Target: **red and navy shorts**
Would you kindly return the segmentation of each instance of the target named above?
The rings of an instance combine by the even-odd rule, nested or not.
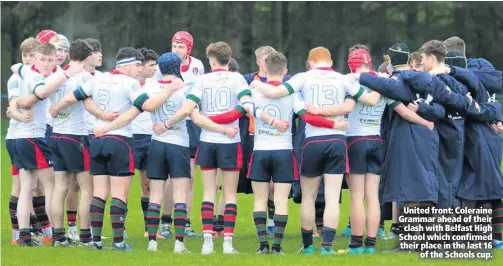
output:
[[[15,160],[14,162],[17,169],[34,170],[39,169],[43,169],[52,167],[51,154],[50,150],[44,138],[23,138],[14,140],[14,156]]]
[[[11,173],[13,176],[19,174],[19,170],[18,169],[15,165],[15,140],[13,139],[6,139],[6,145],[7,151],[9,155],[11,163]]]
[[[347,137],[348,149],[348,153],[350,169],[349,173],[356,174],[363,174],[370,173],[378,175],[382,174],[382,167],[384,155],[384,146],[382,138],[379,136],[354,136],[350,137]]]
[[[91,141],[91,169],[90,173],[93,175],[127,176],[133,176],[135,171],[134,164],[133,138],[130,138],[118,135],[106,135],[99,137],[94,137]]]
[[[306,138],[303,145],[301,156],[301,176],[306,177],[316,177],[321,176],[324,174],[346,174],[349,170],[349,165],[347,158],[346,137],[342,135],[329,135],[325,136],[318,136]]]
[[[202,170],[209,169],[213,169],[220,168],[224,170],[239,170],[242,166],[242,148],[240,143],[234,143],[228,144],[203,142],[201,141],[196,152],[195,159],[196,165],[200,166]]]
[[[252,153],[249,163],[247,176],[251,181],[260,182],[270,182],[271,180],[275,183],[291,183],[299,180],[296,159],[293,150],[257,150]]]
[[[71,173],[77,173],[91,170],[90,169],[91,160],[89,152],[90,142],[88,135],[74,135],[66,134],[52,133],[49,142],[49,146],[53,156],[54,164],[54,171],[65,171]]]

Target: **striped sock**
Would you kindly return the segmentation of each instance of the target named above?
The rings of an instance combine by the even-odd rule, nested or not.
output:
[[[174,221],[176,240],[183,242],[184,241],[184,237],[187,218],[187,205],[184,203],[176,203],[174,206]]]
[[[349,243],[349,248],[358,248],[362,247],[363,237],[364,236],[361,236],[351,235],[351,239]],[[374,243],[375,245],[375,240]]]
[[[303,243],[304,248],[306,248],[312,245],[313,245],[313,230],[308,230],[301,228],[302,243]]]
[[[166,223],[168,224],[172,224],[172,219],[171,215],[162,215],[161,220],[161,221],[164,225]]]
[[[143,214],[145,229],[145,233],[147,230],[147,213],[149,202],[149,197],[141,197],[141,206]]]
[[[275,228],[274,235],[274,241],[273,248],[279,248],[281,244],[286,226],[288,221],[288,215],[283,215],[275,214],[274,219]]]
[[[32,215],[31,213],[30,218],[30,225],[32,229],[32,232],[41,232],[41,227],[39,223],[38,222],[36,215]]]
[[[492,220],[493,239],[497,240],[502,241],[503,225],[503,204],[500,199],[499,201],[494,201],[493,205]]]
[[[274,201],[270,200],[269,199],[267,203],[268,209],[268,219],[272,220],[274,219],[275,209]]]
[[[93,242],[101,242],[101,238],[104,216],[104,211],[106,203],[106,200],[104,200],[98,197],[93,197],[90,208],[91,225],[93,238]]]
[[[45,196],[41,196],[39,197],[33,197],[33,206],[37,219],[38,222],[42,228],[44,228],[50,225],[49,219],[47,214],[46,211],[46,207]]]
[[[225,205],[224,214],[224,237],[233,237],[233,235],[235,224],[237,213],[237,205],[235,204],[227,204]]]
[[[334,237],[335,239],[336,229],[325,227],[323,229],[323,234],[322,247],[323,247],[328,250],[331,250],[333,245]]]
[[[204,201],[201,206],[201,213],[203,230],[203,234],[206,235],[211,235],[212,233],[212,220],[214,209],[214,204],[210,202]]]
[[[53,237],[54,241],[60,241],[62,242],[66,240],[65,232],[65,228],[54,228],[53,233]]]
[[[267,235],[266,224],[266,220],[267,220],[265,211],[261,211],[259,212],[253,212],[253,214],[254,222],[256,227],[259,243],[260,241],[261,246],[264,245],[268,245]]]
[[[91,230],[89,229],[80,229],[80,242],[83,243],[87,243],[91,241],[92,239]]]
[[[9,212],[13,231],[19,231],[18,220],[16,214],[17,211],[18,197],[11,195],[9,202]]]
[[[146,214],[147,229],[149,241],[152,240],[156,240],[158,229],[159,224],[160,216],[161,205],[156,203],[149,203],[148,206]]]
[[[376,245],[376,239],[378,238],[374,237],[369,237],[367,236],[365,240],[365,246],[368,247],[375,247]]]
[[[21,228],[20,230],[19,243],[24,243],[31,242],[31,239],[30,228]]]
[[[113,242],[116,244],[121,243],[123,242],[124,232],[124,227],[126,216],[126,209],[127,207],[125,202],[117,198],[112,198],[110,210],[110,214],[113,236]]]
[[[67,210],[66,215],[67,213],[68,226],[76,226],[77,215],[77,211],[75,210],[76,211]]]

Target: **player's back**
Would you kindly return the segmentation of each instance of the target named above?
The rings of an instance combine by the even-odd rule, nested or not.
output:
[[[236,107],[239,98],[248,92],[249,92],[248,85],[241,74],[224,70],[216,70],[198,78],[188,97],[194,96],[200,99],[195,99],[196,101],[200,101],[201,111],[204,115],[209,116],[221,114],[231,110]],[[234,143],[240,141],[240,136],[238,135],[231,139],[228,138],[219,133],[208,131],[203,129],[201,135],[201,141],[217,143]],[[230,124],[235,127],[239,127],[239,120],[237,120]]]
[[[104,113],[118,112],[120,114],[127,112],[133,105],[135,91],[139,90],[140,86],[138,81],[115,70],[111,75],[103,75],[92,80],[84,85],[86,94],[90,91],[93,100]],[[131,125],[129,123],[123,127],[105,134],[108,135],[121,135],[127,137],[132,137],[131,129]],[[97,119],[96,126],[102,126],[108,124],[110,122]]]
[[[85,115],[85,121],[86,127],[88,131],[88,134],[92,134],[93,133],[92,130],[95,126],[95,124],[97,120],[97,118],[86,110]],[[97,78],[101,77],[106,74],[100,71],[96,70],[95,71],[95,72],[91,74],[94,80],[94,78]]]
[[[18,138],[37,138],[45,136],[48,108],[48,101],[46,100],[44,101],[40,101],[31,106],[31,110],[33,114],[33,121],[26,123],[20,122],[17,127],[16,134]],[[23,75],[23,80],[20,92],[20,97],[31,95],[36,88],[41,86],[45,86],[45,78],[42,74],[38,72],[34,66],[32,66],[30,71],[26,71]],[[27,111],[21,108],[20,112],[25,112]]]
[[[87,112],[82,101],[76,103],[58,113],[57,117],[52,120],[53,132],[61,134],[82,135],[87,135],[88,132],[85,126],[85,116]],[[90,81],[92,77],[90,73],[84,71],[77,74],[66,81],[49,97],[51,104],[57,104],[66,94],[71,93],[82,86],[86,82]]]
[[[186,88],[174,91],[163,105],[162,105],[152,113],[150,113],[152,123],[163,123],[171,118],[183,105],[187,93],[190,88],[186,86]],[[153,139],[159,141],[187,147],[189,147],[189,138],[185,119],[170,127],[167,131],[160,135],[153,134]],[[145,89],[149,96],[150,97],[156,97],[161,94],[164,89],[164,87],[167,83],[156,81],[156,82],[148,85]]]
[[[145,134],[152,135],[153,133],[152,126],[152,122],[151,118],[150,113],[145,111],[139,115],[131,122],[131,127],[133,135],[134,134]],[[152,79],[146,79],[144,84],[142,86],[141,91],[152,83],[153,84],[157,85],[158,84],[156,80]]]
[[[381,122],[384,111],[386,106],[391,100],[387,98],[382,96],[375,106],[371,106],[367,105],[355,100],[356,104],[353,110],[349,115],[349,124],[347,130],[347,136],[363,136],[380,135]],[[361,87],[365,89],[366,92],[372,92],[368,87],[361,85]]]
[[[17,74],[12,74],[7,83],[8,92],[8,96],[9,102],[12,98],[20,96],[19,95],[22,84],[22,78]],[[15,134],[17,126],[19,122],[19,121],[16,120],[12,118],[9,121],[9,125],[7,130],[6,139],[12,139],[16,138]]]
[[[275,127],[259,119],[255,119],[255,129],[254,150],[273,150],[292,149],[292,123],[286,131],[282,132],[278,131]],[[257,90],[252,90],[252,98],[257,108],[259,108],[266,113],[278,121],[283,120],[291,121],[294,113],[292,96],[298,96],[298,93],[277,99],[267,98]]]
[[[332,70],[331,68],[316,68],[304,73],[297,74],[299,75],[304,75],[304,82],[301,91],[303,97],[306,104],[310,104],[317,107],[322,108],[344,103],[348,79],[341,74]],[[345,131],[335,129],[321,128],[306,124],[306,137],[317,136],[332,135],[336,134],[345,135]],[[344,120],[344,116],[339,116],[335,117],[325,117],[328,119],[336,121]],[[287,82],[293,82],[293,77],[292,79]]]

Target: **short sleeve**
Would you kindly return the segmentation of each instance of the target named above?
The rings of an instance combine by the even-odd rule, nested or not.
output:
[[[343,76],[344,87],[347,94],[351,95],[356,101],[365,91],[365,89],[357,82],[353,80],[346,76]]]
[[[298,74],[297,74],[291,78],[286,82],[283,83],[283,84],[288,90],[289,94],[292,94],[301,90],[305,82],[306,77],[306,73],[300,73]]]
[[[238,100],[242,98],[242,97],[246,95],[250,95],[251,97],[251,91],[249,88],[249,86],[244,77],[240,74],[236,73],[235,77],[236,79],[236,92]]]
[[[305,104],[304,99],[301,93],[297,92],[291,95],[292,99],[293,107],[294,111],[298,116],[302,116],[306,112],[305,108]]]
[[[189,91],[186,97],[188,99],[189,99],[193,101],[197,104],[201,102],[202,94],[202,79],[200,78],[198,78],[193,86],[188,89]]]
[[[73,93],[76,99],[80,101],[81,101],[92,96],[92,94],[94,86],[94,82],[91,81],[91,82],[82,83]]]
[[[384,98],[385,102],[386,100],[386,105],[391,106],[389,107],[394,108],[400,104],[401,104],[401,102],[393,99],[388,98]]]
[[[20,76],[13,74],[9,79],[7,83],[8,95],[9,100],[16,97],[19,97],[20,94],[21,80]]]
[[[41,87],[45,86],[45,80],[44,76],[40,75],[36,75],[30,82],[30,87],[32,91],[32,92],[36,97],[36,90]]]

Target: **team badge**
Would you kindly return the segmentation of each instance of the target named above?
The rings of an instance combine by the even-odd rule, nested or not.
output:
[[[197,67],[196,67],[192,69],[192,71],[194,75],[198,75],[199,70],[198,69]]]

